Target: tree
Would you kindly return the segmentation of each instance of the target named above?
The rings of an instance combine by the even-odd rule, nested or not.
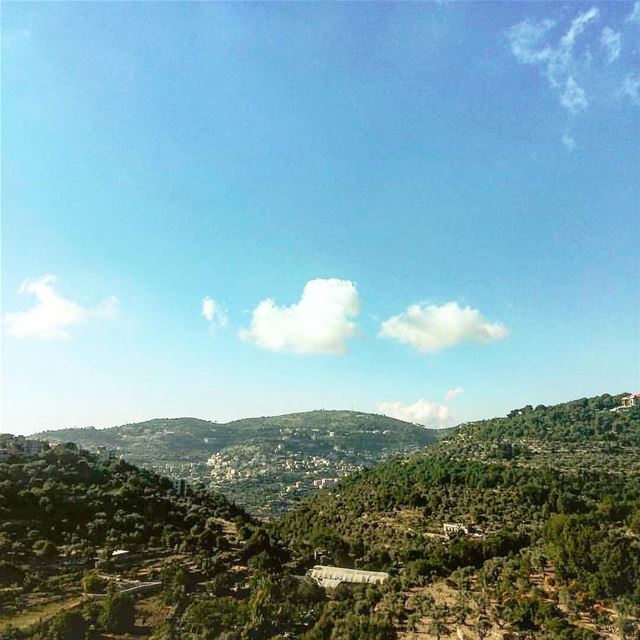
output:
[[[104,602],[99,620],[101,625],[108,631],[114,633],[127,633],[133,630],[135,625],[135,608],[132,598],[128,595],[116,593],[110,593]]]
[[[84,640],[88,629],[88,623],[78,612],[72,611],[59,613],[53,618],[46,631],[46,637],[50,640]]]
[[[54,543],[49,540],[40,539],[34,542],[32,549],[35,555],[39,558],[46,561],[50,561],[54,559],[57,555],[57,549]]]
[[[0,563],[0,585],[5,586],[22,583],[24,579],[24,571],[19,566],[14,563],[2,560]]]
[[[174,563],[163,568],[161,577],[163,584],[163,599],[166,604],[174,604],[180,602],[187,592],[187,588],[189,580],[189,575],[186,569],[181,565]]]
[[[85,573],[81,581],[82,588],[85,593],[103,593],[107,585],[107,581],[102,578],[94,571],[90,571]]]

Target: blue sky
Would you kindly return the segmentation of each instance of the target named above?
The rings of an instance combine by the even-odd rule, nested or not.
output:
[[[631,3],[241,3],[62,3],[4,3],[2,31],[2,429],[22,433],[63,426],[106,426],[155,417],[189,415],[220,420],[322,408],[382,411],[435,426],[498,415],[525,404],[548,404],[600,393],[639,389],[638,237],[640,98],[640,7]]]

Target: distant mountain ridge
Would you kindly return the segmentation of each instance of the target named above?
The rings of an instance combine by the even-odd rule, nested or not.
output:
[[[385,459],[408,454],[432,443],[451,430],[436,430],[381,415],[347,410],[318,410],[277,416],[248,418],[225,423],[220,423],[194,418],[161,418],[103,429],[90,428],[72,428],[41,432],[33,436],[56,442],[73,442],[85,448],[110,447],[129,461],[174,476],[211,485],[256,513],[267,515],[283,510],[297,497],[306,495],[318,485],[327,486],[337,479],[366,466],[371,466]]]

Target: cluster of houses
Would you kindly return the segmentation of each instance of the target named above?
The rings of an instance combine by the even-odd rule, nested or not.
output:
[[[23,436],[15,436],[7,434],[0,434],[0,462],[4,462],[12,456],[36,456],[49,448],[49,443],[41,440],[32,440],[28,439]]]
[[[50,449],[59,446],[59,443],[50,443],[43,440],[29,439],[21,435],[16,436],[9,434],[0,434],[0,462],[5,462],[11,457],[15,456],[22,457],[31,457],[36,456]],[[117,457],[115,450],[100,445],[94,452],[102,462],[107,462]]]

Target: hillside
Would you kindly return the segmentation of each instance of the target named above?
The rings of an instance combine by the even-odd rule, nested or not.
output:
[[[0,461],[0,640],[129,640],[134,637],[157,640],[256,639],[300,637],[315,625],[327,601],[327,595],[310,579],[301,575],[305,569],[290,561],[291,555],[266,529],[220,495],[202,491],[179,496],[168,479],[119,460],[104,461],[92,453],[67,444],[35,453],[18,438],[2,435],[3,456]]]
[[[202,492],[179,496],[168,479],[118,460],[102,462],[94,455],[70,445],[47,450],[34,456],[15,452],[0,465],[0,636],[15,637],[8,631],[14,624],[19,630],[40,619],[46,619],[83,604],[82,590],[101,591],[110,582],[120,589],[159,579],[166,566],[182,561],[196,568],[203,558],[217,557],[220,566],[230,567],[240,560],[239,532],[251,527],[253,522],[241,509],[230,503],[222,495]],[[50,630],[42,630],[42,638],[58,637]],[[4,446],[12,446],[12,437],[3,435]]]
[[[397,575],[395,629],[404,638],[456,637],[457,628],[464,637],[477,638],[496,632],[500,638],[506,629],[532,637],[585,638],[598,637],[635,637],[640,628],[640,409],[617,414],[608,410],[619,404],[620,397],[602,396],[549,407],[524,407],[503,418],[466,425],[428,449],[405,460],[391,461],[344,479],[334,491],[320,493],[285,515],[277,525],[278,532],[308,563],[320,553],[325,563],[389,571]],[[443,524],[456,524],[459,534],[446,535]],[[621,636],[614,636],[614,625],[628,630]]]
[[[44,432],[36,436],[54,442],[72,442],[89,449],[105,446],[113,449],[128,461],[176,478],[185,478],[194,483],[200,482],[222,492],[254,514],[271,515],[285,510],[296,500],[313,492],[318,484],[329,485],[338,479],[366,466],[371,466],[385,459],[419,450],[445,433],[384,416],[350,411],[313,411],[272,417],[249,418],[221,424],[193,418],[159,419],[105,429],[66,429]]]
[[[202,492],[180,498],[167,480],[121,461],[100,462],[94,455],[63,446],[29,458],[11,458],[0,466],[0,540],[5,561],[0,568],[5,587],[0,590],[0,638],[15,640],[119,639],[144,636],[156,640],[283,640],[411,640],[556,639],[561,640],[634,639],[640,632],[640,410],[612,413],[620,397],[602,396],[551,407],[524,407],[503,418],[470,424],[421,452],[352,474],[330,490],[321,490],[273,523],[256,523],[219,495]],[[304,574],[317,563],[388,572],[385,583],[320,587]],[[134,552],[128,564],[121,565],[109,554],[116,547]],[[97,603],[81,592],[96,589],[106,592]],[[131,586],[145,590],[128,596]]]

